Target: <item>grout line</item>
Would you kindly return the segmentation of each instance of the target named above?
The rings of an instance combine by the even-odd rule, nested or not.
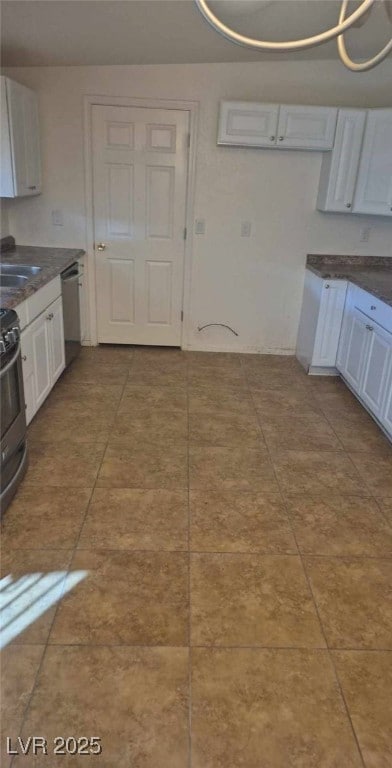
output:
[[[388,653],[392,654],[392,647],[379,647],[375,648],[350,646],[323,646],[317,645],[313,646],[297,645],[235,645],[225,644],[225,645],[196,643],[191,645],[177,644],[166,644],[152,643],[148,644],[126,643],[101,643],[95,642],[87,643],[63,643],[49,643],[49,648],[99,648],[103,647],[112,648],[160,648],[182,648],[186,649],[199,648],[214,650],[237,649],[280,651],[301,651],[326,653],[330,652],[367,653]],[[17,643],[13,642],[9,647],[40,647],[45,644],[35,642]]]

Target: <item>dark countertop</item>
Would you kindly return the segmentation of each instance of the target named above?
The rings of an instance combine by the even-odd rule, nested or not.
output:
[[[310,254],[307,257],[306,267],[318,276],[324,279],[342,279],[353,283],[392,307],[392,257],[355,256]]]
[[[84,255],[85,250],[46,247],[24,246],[16,246],[1,252],[1,260],[3,264],[38,266],[42,268],[40,272],[32,277],[22,286],[14,288],[0,287],[0,308],[9,309],[15,307],[57,276],[75,261]]]

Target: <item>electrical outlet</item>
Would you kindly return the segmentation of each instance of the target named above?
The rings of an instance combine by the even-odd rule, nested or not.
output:
[[[204,235],[205,233],[205,220],[203,219],[196,219],[195,224],[195,234],[200,235]]]
[[[371,230],[371,226],[365,226],[360,229],[360,234],[359,241],[365,243],[369,242]]]
[[[57,210],[52,210],[51,215],[52,225],[57,226],[63,226],[64,223],[63,218],[63,214],[62,210],[56,209]]]
[[[251,222],[249,221],[242,221],[241,224],[241,237],[250,237],[251,233]]]

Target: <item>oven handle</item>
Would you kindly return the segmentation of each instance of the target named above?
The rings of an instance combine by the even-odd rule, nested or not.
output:
[[[16,362],[19,355],[20,354],[21,346],[20,340],[18,340],[17,348],[13,357],[12,358],[2,370],[1,368],[0,375],[0,380],[6,374],[15,363]]]

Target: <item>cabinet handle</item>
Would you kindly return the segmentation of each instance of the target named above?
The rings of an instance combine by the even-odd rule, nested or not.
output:
[[[102,243],[98,243],[97,248],[98,251],[104,251],[106,248],[106,244],[101,242]]]
[[[53,313],[51,313],[45,318],[50,321],[51,320],[52,320],[54,316]]]
[[[271,142],[275,141],[275,137],[276,138],[274,135],[272,135],[269,137]]]
[[[373,311],[374,311],[378,308],[374,305],[371,305],[370,309]]]
[[[26,355],[22,355],[22,360],[25,361],[27,360],[27,356]]]
[[[37,188],[36,185],[32,185],[27,187],[29,188],[27,189],[34,190]]]
[[[368,324],[367,323],[366,328],[367,330],[372,331],[374,330],[374,327]]]
[[[330,288],[330,284],[326,284],[325,287],[325,289],[329,289]]]
[[[351,208],[351,203],[346,203],[346,207],[349,208]]]
[[[280,142],[284,140],[284,137],[283,136],[279,136],[278,138],[278,142],[279,140]]]

